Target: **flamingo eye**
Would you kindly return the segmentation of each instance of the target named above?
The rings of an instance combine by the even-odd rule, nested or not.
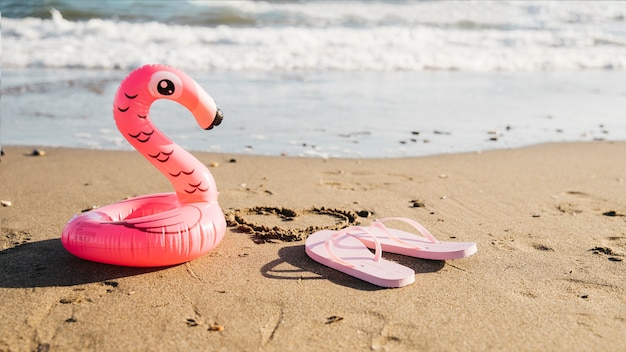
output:
[[[161,71],[154,73],[151,77],[150,82],[148,87],[151,94],[156,98],[162,98],[175,99],[179,97],[182,93],[183,89],[183,85],[182,81],[178,76],[171,72],[165,71]]]
[[[171,95],[175,92],[175,88],[174,84],[169,80],[165,79],[158,82],[157,89],[158,92],[163,95]]]

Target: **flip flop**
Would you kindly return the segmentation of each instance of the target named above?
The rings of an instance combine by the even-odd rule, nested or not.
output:
[[[383,287],[401,287],[413,283],[415,279],[415,272],[409,268],[381,258],[382,249],[376,238],[371,238],[375,253],[371,252],[360,240],[349,233],[353,232],[361,233],[363,237],[367,236],[368,230],[358,226],[354,226],[338,231],[323,230],[312,234],[306,239],[305,248],[307,255],[317,262],[370,283]]]
[[[360,239],[368,248],[374,248],[379,245],[381,246],[383,251],[393,253],[425,259],[438,260],[458,259],[467,257],[477,252],[477,247],[475,242],[450,242],[438,241],[426,228],[412,219],[392,217],[375,220],[366,231],[359,231],[355,229],[350,232],[351,235]],[[396,229],[387,228],[383,223],[388,221],[402,221],[414,227],[423,237],[410,233]],[[372,237],[376,237],[377,241],[372,241]]]

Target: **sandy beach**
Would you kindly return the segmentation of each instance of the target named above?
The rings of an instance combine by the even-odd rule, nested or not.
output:
[[[11,202],[0,209],[0,351],[365,351],[618,351],[626,348],[626,180],[626,142],[593,142],[542,145],[517,149],[399,159],[325,159],[194,153],[215,176],[220,194],[219,202],[231,224],[221,244],[209,254],[184,264],[165,268],[131,268],[92,263],[73,256],[64,249],[59,238],[64,225],[73,215],[129,197],[173,190],[167,180],[136,152],[46,148],[44,156],[30,156],[34,147],[3,146],[5,153],[0,162],[0,200]],[[403,216],[420,222],[442,241],[476,241],[479,251],[469,258],[447,261],[429,261],[386,253],[382,256],[416,270],[415,283],[400,289],[382,289],[319,264],[305,255],[304,244],[308,227],[331,228],[356,223],[367,225],[375,218]],[[296,217],[280,217],[283,208]]]

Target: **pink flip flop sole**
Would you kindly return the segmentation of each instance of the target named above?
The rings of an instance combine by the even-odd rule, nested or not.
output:
[[[349,234],[334,231],[324,230],[311,235],[306,239],[305,250],[307,255],[317,262],[370,283],[383,287],[400,287],[408,285],[415,281],[415,272],[409,268],[381,258],[379,252],[373,254],[359,239]]]

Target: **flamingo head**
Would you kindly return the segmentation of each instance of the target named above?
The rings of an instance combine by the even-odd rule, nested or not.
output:
[[[125,79],[117,93],[116,101],[133,98],[134,102],[144,105],[148,110],[153,101],[160,99],[168,99],[179,103],[191,112],[201,128],[209,130],[220,124],[224,116],[212,97],[190,77],[183,72],[175,68],[163,65],[146,65],[134,71]],[[140,99],[134,99],[135,95]]]

